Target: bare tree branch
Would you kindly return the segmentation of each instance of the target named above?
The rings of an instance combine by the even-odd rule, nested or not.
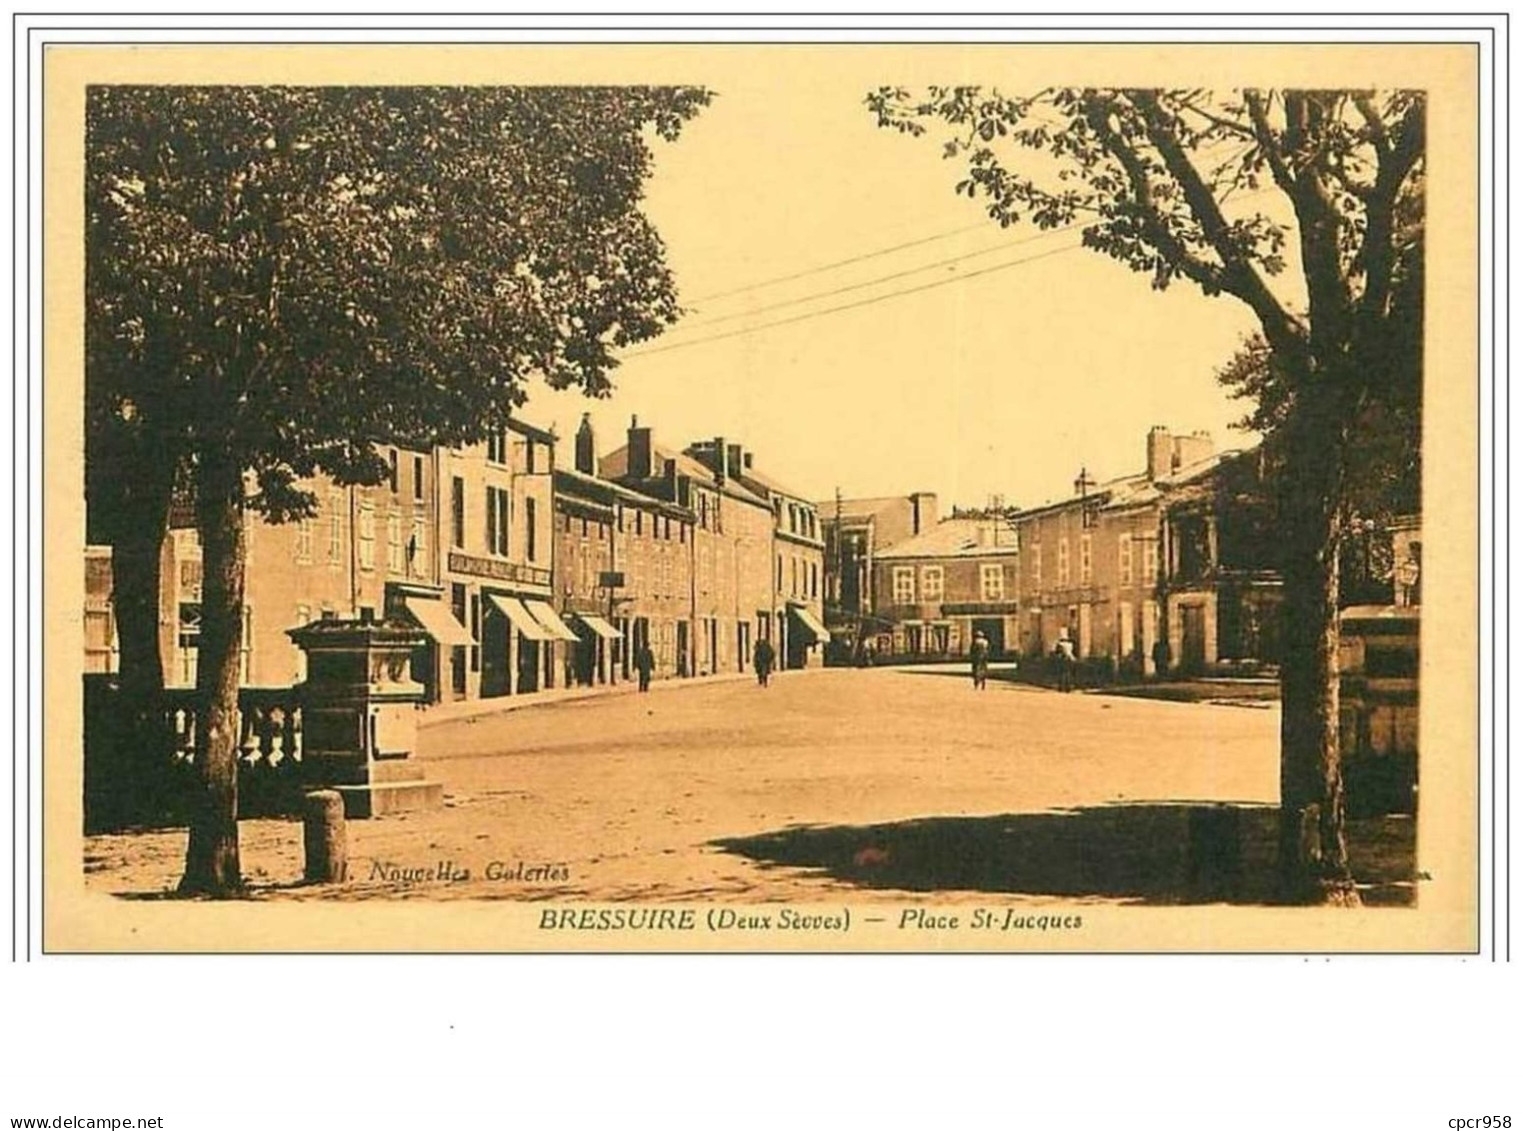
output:
[[[1132,190],[1132,202],[1146,228],[1148,237],[1163,255],[1185,275],[1210,292],[1225,290],[1221,267],[1194,256],[1171,229],[1153,201],[1153,185],[1145,166],[1131,147],[1114,129],[1108,120],[1112,106],[1096,96],[1085,108],[1085,117],[1106,148],[1122,166]]]
[[[1232,237],[1231,226],[1222,213],[1214,194],[1181,146],[1153,91],[1135,91],[1128,96],[1141,114],[1150,141],[1157,149],[1170,173],[1183,191],[1186,203],[1223,263],[1222,287],[1252,306],[1270,341],[1292,357],[1303,347],[1304,333],[1297,320],[1290,315],[1270,290],[1255,266],[1244,256]]]

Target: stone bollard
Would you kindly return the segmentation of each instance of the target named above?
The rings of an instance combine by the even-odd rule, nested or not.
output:
[[[1243,810],[1231,805],[1192,806],[1188,811],[1187,885],[1189,898],[1194,901],[1211,902],[1229,901],[1240,894],[1243,868]]]
[[[321,790],[309,793],[304,797],[303,812],[305,860],[305,880],[309,883],[338,883],[346,880],[346,829],[343,798],[337,791]]]

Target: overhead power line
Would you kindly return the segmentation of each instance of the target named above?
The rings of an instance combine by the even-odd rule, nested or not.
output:
[[[674,333],[690,330],[703,331],[709,327],[876,286],[913,275],[1004,251],[1067,231],[1076,226],[1075,222],[1010,241],[842,286],[728,314],[711,317],[700,316],[692,323],[677,327]]]
[[[635,358],[720,341],[846,311],[976,278],[1033,262],[1082,247],[1081,241],[1008,262],[876,296],[704,337],[677,341],[628,353],[626,357]],[[698,331],[718,322],[729,321],[876,285],[966,259],[980,256],[1002,248],[988,248],[858,283],[708,320],[694,327]],[[797,278],[837,266],[883,255],[902,248],[930,242],[959,233],[948,232],[888,248],[834,264],[799,272],[785,278]],[[1076,221],[1014,241],[1005,246],[1012,247],[1077,227],[1086,221]],[[1270,192],[1271,187],[1261,187],[1234,198],[1233,205]],[[733,294],[770,284],[756,284],[729,292]]]
[[[957,283],[1032,263],[1058,254],[1082,248],[1079,242],[952,277],[894,291],[881,295],[768,322],[757,326],[745,327],[706,337],[672,343],[627,354],[630,359],[728,339],[855,309]]]
[[[864,253],[840,260],[818,265],[785,275],[770,278],[746,285],[692,299],[693,303],[709,302],[786,282],[876,258],[899,251],[953,237],[970,231],[987,228],[989,222],[985,220],[973,224]]]

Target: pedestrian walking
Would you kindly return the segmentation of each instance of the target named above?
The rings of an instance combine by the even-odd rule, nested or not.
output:
[[[649,645],[646,641],[637,650],[635,658],[635,665],[638,673],[639,687],[639,692],[647,692],[649,689],[651,677],[655,664],[655,657]]]
[[[757,641],[754,649],[753,662],[759,686],[769,686],[769,677],[775,658],[775,652],[771,642],[764,637]]]
[[[983,632],[977,631],[974,636],[970,646],[971,671],[974,688],[980,690],[986,688],[990,647],[989,642]]]
[[[1076,667],[1076,658],[1073,642],[1064,629],[1054,647],[1053,656],[1057,669],[1058,689],[1063,692],[1071,692],[1074,685],[1074,671]]]
[[[1171,665],[1171,649],[1166,639],[1160,638],[1153,644],[1152,655],[1155,677],[1159,679],[1167,679]]]

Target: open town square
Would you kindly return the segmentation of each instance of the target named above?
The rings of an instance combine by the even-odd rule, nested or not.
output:
[[[280,900],[777,901],[877,895],[1183,905],[1421,906],[1417,826],[1422,609],[1433,606],[1431,528],[1423,514],[1424,95],[1407,91],[1269,91],[901,89],[821,70],[831,93],[790,85],[556,86],[90,87],[85,108],[89,263],[81,544],[71,546],[66,648],[76,664],[81,859],[87,891],[129,897]],[[836,153],[829,178],[748,166],[725,144],[736,136]],[[1304,304],[1303,288],[1335,279],[1347,301]],[[1347,215],[1300,215],[1324,197]]]
[[[1267,809],[1277,794],[1278,705],[1251,699],[1193,702],[1057,692],[1008,681],[996,667],[987,692],[976,692],[964,667],[922,666],[894,669],[832,669],[787,673],[761,689],[753,678],[656,686],[658,694],[619,693],[439,719],[420,730],[420,760],[444,786],[443,808],[351,825],[349,883],[303,887],[301,829],[291,822],[257,820],[244,823],[244,863],[257,898],[725,901],[753,903],[871,897],[904,901],[936,890],[938,901],[1180,901],[1195,898],[1251,898],[1251,890],[1192,892],[1188,810],[1226,802]],[[86,863],[93,890],[144,893],[172,890],[183,864],[184,831],[92,837]],[[1355,845],[1354,870],[1374,897],[1403,900],[1399,855],[1410,851],[1410,821],[1387,819]],[[1272,835],[1265,830],[1257,852],[1269,863]]]

